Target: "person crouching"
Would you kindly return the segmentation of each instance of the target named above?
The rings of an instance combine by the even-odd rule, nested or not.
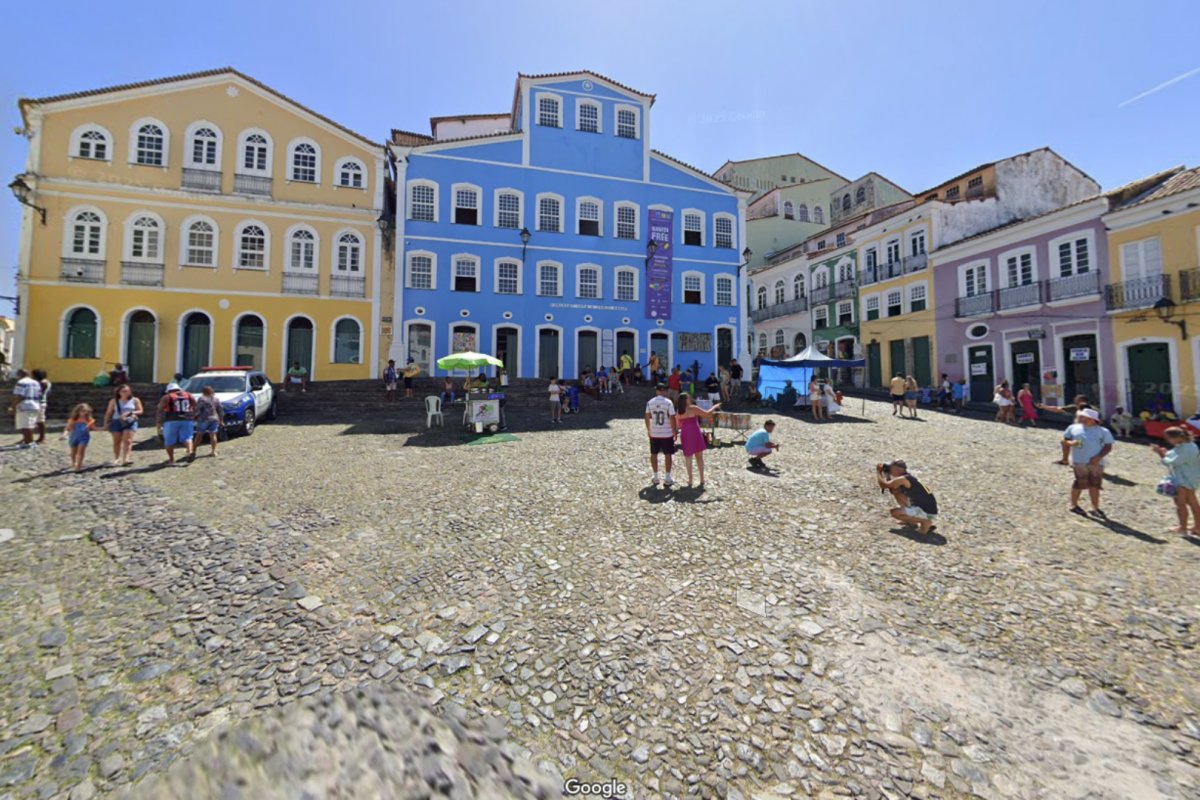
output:
[[[937,529],[933,519],[938,513],[936,497],[914,476],[908,472],[906,463],[900,459],[889,463],[876,465],[877,481],[881,489],[890,492],[899,505],[889,511],[892,517],[908,525],[915,526],[922,535],[933,533]]]

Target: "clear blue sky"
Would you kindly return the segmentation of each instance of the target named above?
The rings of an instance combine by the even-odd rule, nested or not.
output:
[[[0,54],[0,90],[8,124],[0,134],[0,160],[5,184],[25,167],[25,141],[8,131],[21,123],[16,100],[231,65],[356,130],[381,139],[392,126],[425,132],[429,116],[508,110],[516,74],[590,69],[659,97],[652,116],[652,146],[708,171],[727,160],[799,151],[852,179],[874,169],[914,193],[985,161],[1049,144],[1108,188],[1171,165],[1200,163],[1200,73],[1125,106],[1119,104],[1200,66],[1195,34],[1200,27],[1200,3],[1188,0],[1139,4],[1069,0],[944,1],[835,3],[786,0],[774,3],[601,1],[597,2],[314,2],[105,3],[99,6],[46,0],[20,3],[7,12],[9,35]],[[12,294],[19,207],[5,192],[0,220],[0,294]]]

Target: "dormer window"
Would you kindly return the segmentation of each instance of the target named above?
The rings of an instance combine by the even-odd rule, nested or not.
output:
[[[561,101],[558,97],[549,95],[540,95],[538,98],[538,125],[550,127],[561,127]]]
[[[616,109],[616,135],[621,138],[634,139],[639,139],[638,112],[633,108],[626,106],[618,106]]]
[[[585,100],[580,100],[577,107],[577,129],[582,132],[597,133],[601,133],[600,122],[600,107],[597,103]]]

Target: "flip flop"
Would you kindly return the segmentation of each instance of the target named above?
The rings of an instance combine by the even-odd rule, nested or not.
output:
[[[1070,512],[1086,518],[1087,518],[1088,514],[1079,506],[1075,506],[1070,509]]]

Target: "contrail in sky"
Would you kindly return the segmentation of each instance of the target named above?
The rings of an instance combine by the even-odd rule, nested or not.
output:
[[[1168,80],[1119,104],[1118,108],[1124,107],[1186,79],[1195,75],[1200,74],[1200,66]]]

